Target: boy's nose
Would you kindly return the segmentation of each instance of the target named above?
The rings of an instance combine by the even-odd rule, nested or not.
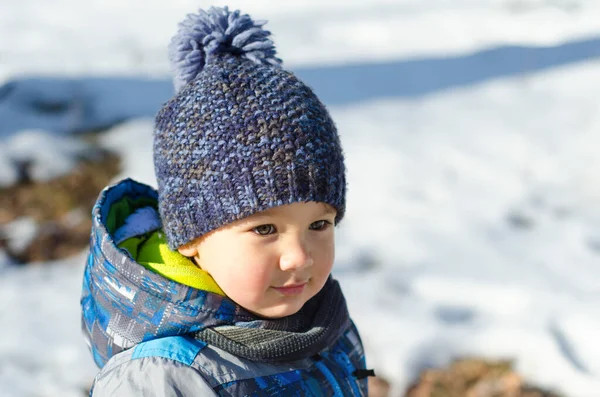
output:
[[[311,266],[313,262],[312,256],[305,245],[302,241],[295,241],[288,244],[287,245],[280,258],[280,268],[284,271],[292,271]]]

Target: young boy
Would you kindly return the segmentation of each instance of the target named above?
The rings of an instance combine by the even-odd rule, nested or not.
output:
[[[186,17],[170,46],[170,57],[176,72],[176,94],[157,114],[154,138],[154,161],[159,191],[128,179],[103,190],[94,208],[90,254],[85,271],[81,303],[83,330],[100,371],[89,395],[100,396],[367,396],[365,357],[358,333],[350,319],[340,286],[330,275],[334,258],[334,226],[344,217],[346,184],[344,160],[334,122],[314,93],[291,73],[281,68],[268,32],[246,15],[219,8]]]

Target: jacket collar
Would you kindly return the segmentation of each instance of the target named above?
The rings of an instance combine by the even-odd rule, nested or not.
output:
[[[101,191],[92,213],[92,229],[89,254],[85,269],[81,302],[82,308],[82,327],[97,366],[101,367],[114,355],[141,342],[160,337],[193,333],[208,327],[251,321],[255,319],[252,315],[229,299],[220,295],[200,290],[169,280],[139,264],[117,246],[106,223],[113,203],[119,202],[125,197],[135,200],[142,198],[157,200],[157,192],[150,187],[130,179],[126,179]]]

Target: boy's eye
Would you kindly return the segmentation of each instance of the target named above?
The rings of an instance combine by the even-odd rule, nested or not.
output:
[[[316,230],[318,231],[326,229],[332,223],[326,220],[320,220],[315,222],[314,222],[309,226],[310,230]]]
[[[269,235],[275,233],[276,230],[274,225],[270,224],[264,224],[266,225],[261,225],[256,227],[252,229],[254,233],[263,236]]]

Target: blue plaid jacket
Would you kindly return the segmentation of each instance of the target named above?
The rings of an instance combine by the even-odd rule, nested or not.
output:
[[[115,226],[112,220],[128,207],[124,202],[133,205],[157,201],[157,193],[150,187],[128,179],[102,191],[92,213],[93,221],[89,254],[84,273],[82,297],[82,329],[96,363],[101,369],[90,392],[91,396],[349,396],[367,396],[367,383],[363,347],[356,329],[352,323],[337,341],[317,355],[305,359],[274,364],[253,362],[237,356],[193,338],[192,334],[206,327],[233,324],[241,309],[227,298],[183,285],[160,276],[137,263],[124,251],[117,247],[112,237]]]

